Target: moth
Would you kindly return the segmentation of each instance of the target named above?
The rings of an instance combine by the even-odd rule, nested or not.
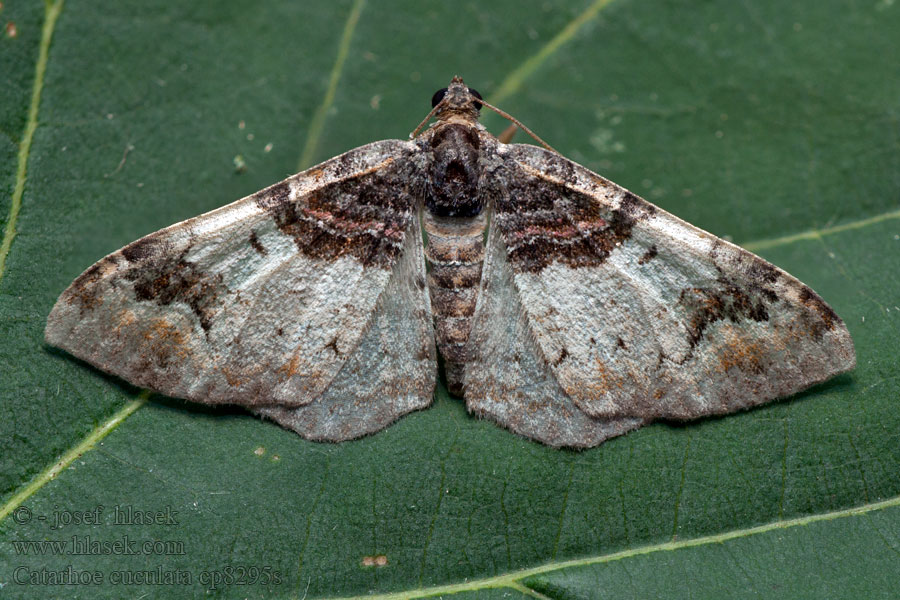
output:
[[[854,345],[843,321],[814,291],[775,265],[677,218],[602,177],[546,148],[500,142],[477,121],[484,100],[458,77],[432,99],[434,124],[409,140],[384,140],[361,146],[231,204],[143,237],[93,264],[61,294],[47,321],[46,342],[136,385],[205,404],[238,404],[311,440],[343,441],[381,430],[405,414],[431,404],[441,355],[449,391],[464,398],[469,412],[552,447],[590,447],[658,419],[686,420],[734,412],[792,394],[855,368]]]

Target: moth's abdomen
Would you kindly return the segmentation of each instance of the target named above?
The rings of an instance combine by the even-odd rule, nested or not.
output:
[[[431,297],[437,347],[444,358],[448,387],[452,394],[462,395],[462,383],[465,363],[471,359],[466,349],[478,295],[484,257],[484,233],[487,219],[483,213],[470,218],[439,216],[425,210],[424,225],[427,236],[425,255],[429,265],[428,284]]]

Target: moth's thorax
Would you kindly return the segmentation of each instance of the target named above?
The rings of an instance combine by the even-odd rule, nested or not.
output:
[[[484,207],[479,188],[481,169],[479,163],[481,141],[478,130],[473,126],[463,122],[447,122],[436,125],[431,131],[427,143],[427,148],[430,159],[428,164],[425,191],[425,205],[430,212],[439,217],[472,217],[481,213]]]

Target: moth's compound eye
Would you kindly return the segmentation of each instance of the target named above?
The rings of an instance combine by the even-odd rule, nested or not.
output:
[[[472,88],[468,88],[468,91],[474,96],[479,99],[483,99],[480,93],[476,90]],[[475,104],[476,108],[480,111],[482,104],[479,102],[475,102]]]
[[[434,107],[443,100],[449,88],[444,88],[437,91],[433,96],[431,101],[432,107]]]

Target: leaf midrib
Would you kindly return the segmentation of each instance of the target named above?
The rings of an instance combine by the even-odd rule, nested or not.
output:
[[[536,567],[509,572],[501,575],[468,581],[464,583],[421,588],[376,595],[331,597],[326,600],[399,600],[409,598],[416,598],[495,588],[505,588],[533,592],[521,582],[526,578],[549,573],[563,569],[601,564],[660,552],[673,551],[721,543],[779,530],[789,529],[826,521],[862,516],[868,513],[893,507],[900,506],[900,495],[886,500],[862,505],[842,510],[777,521],[748,528],[738,529],[713,535],[637,547],[612,553],[589,556],[571,560],[550,562]]]

